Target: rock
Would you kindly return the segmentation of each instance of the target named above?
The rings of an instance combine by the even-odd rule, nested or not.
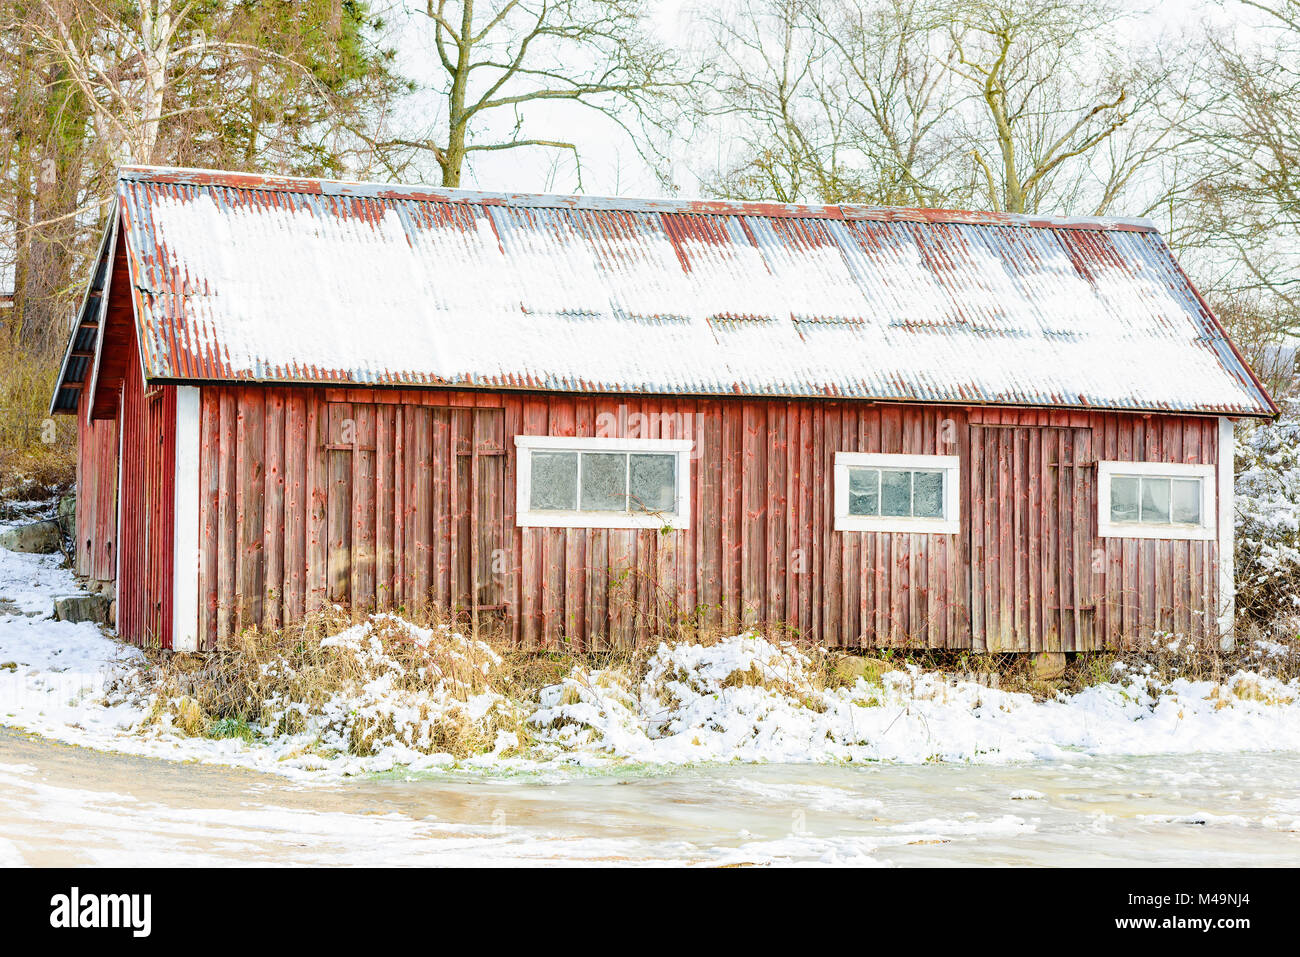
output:
[[[1066,657],[1064,653],[1058,652],[1042,652],[1035,655],[1032,660],[1034,678],[1040,681],[1051,681],[1061,677],[1064,673],[1066,668]]]
[[[89,621],[103,624],[108,621],[109,603],[102,595],[71,595],[55,597],[55,615],[59,620],[73,622]]]
[[[66,495],[59,500],[57,521],[64,536],[68,539],[74,539],[76,526],[76,495]]]
[[[845,655],[837,660],[834,667],[836,675],[849,682],[853,682],[860,678],[864,678],[870,683],[878,683],[881,675],[893,667],[887,662],[882,660],[869,657],[854,655]]]
[[[1062,690],[1064,684],[1060,681],[1035,679],[1029,682],[1028,691],[1037,701],[1045,701],[1054,700]]]
[[[116,600],[111,600],[108,605],[107,617],[109,625],[116,627],[117,621],[117,604]]]
[[[116,599],[116,589],[114,581],[104,581],[92,579],[88,579],[85,583],[86,590],[92,593],[104,595],[108,600],[113,601]]]
[[[0,534],[0,546],[16,552],[50,554],[60,551],[62,539],[60,527],[56,521],[41,521],[8,530]]]

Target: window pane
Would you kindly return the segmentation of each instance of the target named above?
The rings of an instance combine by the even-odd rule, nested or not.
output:
[[[1137,522],[1139,518],[1139,478],[1131,476],[1112,476],[1110,486],[1110,516],[1112,522]]]
[[[576,508],[578,459],[577,453],[541,451],[534,450],[531,454],[530,508],[541,510],[572,510]]]
[[[621,453],[582,453],[581,500],[581,509],[585,511],[623,511],[627,508],[626,485],[627,456]]]
[[[913,476],[913,513],[915,517],[934,518],[944,518],[943,502],[943,473],[939,471],[914,471]]]
[[[1174,479],[1172,483],[1172,499],[1171,510],[1173,523],[1196,525],[1201,524],[1201,479]]]
[[[848,469],[849,481],[849,494],[848,515],[857,515],[874,516],[879,514],[879,486],[880,474],[878,469],[857,468],[851,467]]]
[[[631,490],[630,510],[634,512],[641,511],[665,514],[676,513],[676,454],[632,454],[630,458]]]
[[[902,470],[883,470],[881,474],[881,514],[885,516],[911,516],[911,472]]]
[[[1170,480],[1157,478],[1142,478],[1141,521],[1147,523],[1168,524],[1170,519]]]

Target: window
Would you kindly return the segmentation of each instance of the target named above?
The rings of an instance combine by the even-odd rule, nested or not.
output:
[[[838,452],[835,461],[835,530],[927,532],[951,534],[959,531],[959,503],[958,460],[957,456],[880,454]]]
[[[1103,537],[1186,539],[1213,539],[1215,502],[1214,466],[1193,464],[1101,461],[1098,474],[1099,534]]]
[[[689,528],[689,465],[692,440],[627,439],[591,437],[518,436],[517,524],[524,526],[620,528]]]

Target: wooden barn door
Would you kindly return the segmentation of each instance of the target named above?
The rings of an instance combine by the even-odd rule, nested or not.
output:
[[[504,466],[504,410],[484,408],[332,402],[328,404],[325,450],[328,456],[326,591],[330,600],[351,603],[358,612],[395,607],[416,608],[433,601],[442,611],[477,623],[480,614],[504,610],[505,579]]]
[[[1095,641],[1096,528],[1095,469],[1090,428],[1034,427],[976,424],[972,426],[969,491],[964,525],[970,562],[972,648],[982,651],[1072,651],[1092,649]]]
[[[505,572],[504,471],[505,459],[504,410],[499,408],[450,408],[450,440],[456,454],[451,486],[452,537],[450,542],[452,579],[450,588],[453,608],[467,614],[476,629],[482,614],[497,615],[505,611]]]

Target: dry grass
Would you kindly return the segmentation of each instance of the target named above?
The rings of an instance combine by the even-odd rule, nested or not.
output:
[[[370,619],[362,641],[342,646],[336,636],[360,634],[348,610],[336,606],[314,614],[298,626],[271,632],[249,630],[203,656],[151,651],[145,682],[156,696],[155,717],[191,735],[253,739],[259,734],[299,734],[311,727],[319,732],[310,749],[327,756],[339,753],[367,756],[395,744],[426,754],[447,753],[459,759],[492,751],[503,754],[525,752],[537,739],[527,720],[544,688],[559,688],[558,704],[575,704],[596,685],[629,701],[649,673],[660,642],[581,653],[521,650],[508,647],[504,635],[487,630],[474,642],[428,608],[409,615],[419,626],[389,616]],[[1223,653],[1214,642],[1195,643],[1169,635],[1126,651],[1069,655],[1064,673],[1051,681],[1037,677],[1030,655],[878,649],[859,654],[800,645],[809,662],[782,672],[781,664],[737,670],[721,679],[722,688],[761,687],[821,711],[823,691],[852,685],[860,679],[880,686],[884,672],[910,666],[1044,699],[1143,673],[1159,685],[1179,677],[1216,682],[1225,698],[1251,696],[1250,680],[1228,681],[1240,670],[1287,680],[1300,676],[1300,642],[1294,622],[1265,634],[1246,625],[1234,651]],[[682,666],[662,672],[653,692],[666,703],[681,686],[703,694],[703,677]],[[712,647],[735,633],[725,628],[690,634],[689,642]],[[382,678],[382,693],[369,696],[367,686]],[[513,736],[514,744],[502,750],[500,732]],[[789,636],[769,636],[776,644]]]
[[[1123,649],[1067,654],[1064,673],[1048,680],[1037,675],[1033,656],[1024,653],[996,654],[961,651],[908,649],[866,649],[859,653],[832,653],[828,660],[843,674],[862,672],[868,680],[877,682],[883,670],[912,665],[923,671],[936,671],[1011,692],[1027,693],[1042,701],[1062,693],[1071,695],[1093,686],[1115,681],[1127,673],[1145,673],[1164,683],[1176,678],[1221,683],[1240,671],[1254,671],[1287,681],[1300,677],[1300,621],[1279,618],[1269,628],[1245,617],[1238,622],[1235,645],[1231,651],[1222,651],[1217,638],[1197,641],[1174,635],[1164,635],[1144,642],[1132,641]]]
[[[276,631],[248,630],[203,655],[146,650],[149,661],[141,686],[155,696],[153,723],[165,722],[191,736],[254,738],[258,733],[293,734],[325,724],[321,738],[344,743],[337,749],[364,757],[394,742],[427,754],[448,753],[459,759],[494,749],[499,731],[514,734],[520,751],[532,743],[534,733],[525,720],[543,687],[615,680],[627,692],[645,678],[660,642],[585,653],[526,651],[508,647],[503,635],[487,627],[475,643],[461,637],[467,630],[429,608],[406,612],[406,619],[370,618],[370,631],[380,650],[374,655],[339,646],[333,638],[355,626],[349,610],[335,605],[310,616],[299,625]],[[853,681],[835,668],[839,656],[826,650],[802,648],[813,666],[788,676],[752,668],[727,677],[726,687],[756,684],[813,706],[819,690]],[[400,714],[387,707],[368,707],[365,685],[382,676],[387,697],[396,700],[409,691],[412,701],[435,685],[441,695],[435,707],[423,707],[419,715]],[[695,632],[690,641],[713,647],[735,632],[715,629]],[[483,714],[468,706],[476,696],[494,697],[496,703]],[[440,635],[435,641],[415,640],[409,622]],[[673,677],[689,684],[695,677],[684,673]]]
[[[0,330],[0,519],[20,517],[24,512],[19,503],[48,499],[65,493],[75,482],[75,425],[71,417],[47,418],[48,405],[57,373],[60,356],[28,353]]]
[[[416,632],[398,618],[372,618],[362,641],[348,646],[328,641],[354,625],[345,609],[331,607],[290,628],[266,633],[252,629],[231,639],[213,652],[195,655],[150,651],[150,683],[156,696],[155,720],[169,719],[174,726],[191,735],[251,737],[255,728],[277,735],[301,733],[310,726],[323,727],[320,739],[346,741],[346,752],[365,756],[393,741],[426,754],[447,753],[459,758],[491,750],[499,731],[522,732],[522,717],[507,706],[513,677],[499,672],[502,662],[488,644],[466,640],[453,631]],[[481,695],[498,695],[503,703],[479,713],[468,705]],[[367,685],[382,681],[384,694],[369,695]],[[385,707],[387,698],[409,707]]]

